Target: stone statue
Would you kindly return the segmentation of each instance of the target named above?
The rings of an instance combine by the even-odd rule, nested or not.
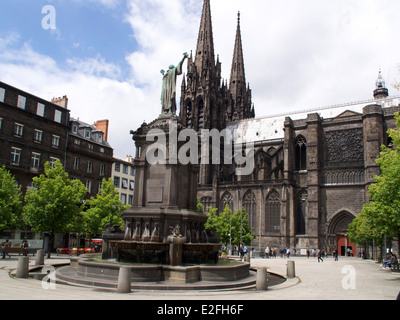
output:
[[[170,114],[175,115],[177,110],[176,103],[176,82],[177,76],[182,74],[182,66],[186,58],[188,58],[188,54],[184,52],[183,58],[176,67],[171,64],[167,71],[161,70],[161,74],[163,75],[162,86],[162,93],[161,97],[162,109],[162,114]]]

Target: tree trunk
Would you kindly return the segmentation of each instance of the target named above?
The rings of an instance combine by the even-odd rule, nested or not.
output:
[[[400,232],[397,237],[398,241],[398,243],[397,250],[398,248],[397,256],[399,259],[400,255]]]
[[[47,258],[50,259],[51,257],[51,253],[54,243],[54,237],[55,237],[54,233],[50,233],[52,234],[49,234],[49,238],[48,251]]]

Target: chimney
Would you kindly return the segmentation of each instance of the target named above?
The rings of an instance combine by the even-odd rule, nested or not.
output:
[[[54,98],[50,101],[53,103],[62,107],[66,109],[68,109],[68,100],[67,96],[63,96],[62,98],[58,97],[60,98]]]
[[[96,128],[96,130],[102,131],[104,134],[104,140],[107,141],[108,141],[108,136],[109,120],[100,120],[93,124]]]

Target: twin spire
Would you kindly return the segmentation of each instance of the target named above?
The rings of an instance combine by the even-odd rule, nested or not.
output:
[[[214,46],[213,37],[213,31],[212,26],[211,13],[210,0],[205,0],[203,4],[203,8],[200,27],[198,38],[197,49],[195,56],[196,67],[202,69],[206,67],[215,66]]]
[[[221,64],[218,57],[216,58],[214,52],[214,44],[210,0],[204,0],[196,51],[191,54],[188,60],[188,66],[187,73],[182,82],[181,91],[181,111],[180,116],[186,126],[195,128],[196,130],[203,129],[224,129],[227,123],[233,121],[254,118],[254,110],[251,99],[251,90],[246,87],[246,83],[240,23],[240,13],[238,13],[238,18],[236,35],[230,80],[223,80],[221,76]]]
[[[202,69],[212,67],[216,65],[215,62],[214,48],[213,33],[211,13],[210,0],[204,0],[202,14],[195,58],[195,63],[198,68]],[[238,12],[238,19],[234,51],[230,81],[230,87],[233,91],[232,94],[236,94],[240,89],[239,87],[243,86],[246,87],[243,51],[242,44],[240,22],[240,12]]]
[[[240,12],[238,12],[238,19],[236,35],[235,42],[234,52],[231,71],[230,82],[230,90],[233,96],[237,96],[241,91],[246,89],[246,81],[245,76],[244,61],[242,43],[241,35],[240,20]]]

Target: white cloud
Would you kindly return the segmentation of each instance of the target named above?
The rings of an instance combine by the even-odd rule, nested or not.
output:
[[[215,55],[219,54],[222,65],[223,78],[229,79],[237,21],[237,12],[241,11],[241,22],[247,80],[252,88],[257,116],[305,109],[371,98],[380,66],[389,86],[397,75],[400,49],[396,41],[400,27],[400,22],[396,15],[400,12],[400,2],[392,1],[383,3],[377,0],[340,0],[334,1],[306,0],[302,1],[290,0],[279,1],[251,0],[211,0],[215,49]],[[71,115],[89,123],[104,119],[110,119],[110,141],[118,158],[133,153],[134,146],[128,131],[138,128],[144,120],[150,122],[160,114],[161,70],[179,61],[183,52],[195,51],[200,20],[202,0],[126,0],[126,16],[121,18],[131,26],[132,32],[127,38],[133,35],[139,47],[137,51],[126,54],[126,60],[130,68],[129,78],[121,80],[121,66],[106,60],[99,55],[83,60],[76,57],[62,62],[56,61],[49,55],[40,54],[29,44],[16,46],[21,36],[15,33],[7,36],[0,34],[0,79],[44,98],[67,95],[70,102]],[[125,2],[117,0],[102,0],[100,4],[110,9]],[[390,87],[392,96],[397,93]]]
[[[66,61],[67,63],[73,70],[90,75],[102,77],[103,76],[107,78],[114,79],[118,78],[121,74],[121,70],[119,66],[111,63],[107,63],[103,57],[97,56],[96,57],[85,59],[71,58]]]

